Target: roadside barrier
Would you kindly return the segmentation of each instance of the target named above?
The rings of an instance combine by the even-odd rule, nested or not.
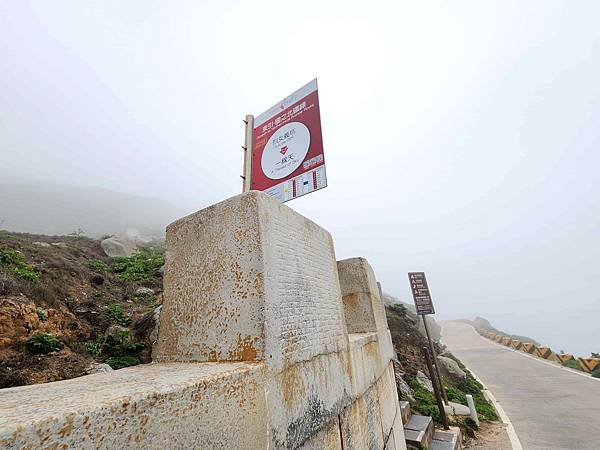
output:
[[[511,342],[511,347],[516,350],[520,350],[522,347],[522,341],[514,339]]]
[[[590,357],[581,357],[577,358],[573,355],[568,353],[554,353],[550,347],[542,346],[538,346],[529,342],[523,342],[519,340],[484,329],[476,329],[479,334],[493,341],[519,351],[547,360],[556,362],[563,365],[573,360],[578,362],[582,370],[588,373],[592,373],[595,369],[600,368],[600,358]]]
[[[560,364],[564,364],[571,360],[575,360],[574,356],[571,354],[565,353],[561,353],[556,355],[559,360]]]
[[[535,355],[537,351],[537,347],[535,344],[531,343],[523,343],[521,350],[522,351],[526,353]]]
[[[578,361],[583,370],[589,373],[593,371],[598,367],[600,367],[600,358],[593,358],[579,357]]]
[[[543,347],[538,347],[536,356],[537,356],[544,359],[548,359],[554,354],[550,348],[549,347],[545,347],[541,346]]]

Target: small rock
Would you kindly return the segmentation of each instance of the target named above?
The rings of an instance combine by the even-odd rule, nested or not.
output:
[[[104,282],[104,277],[98,274],[93,274],[90,278],[90,282],[95,285],[102,285]]]
[[[416,376],[416,380],[422,387],[428,391],[433,393],[434,392],[433,385],[431,381],[423,372],[419,371],[418,371]]]
[[[135,295],[140,296],[149,296],[154,295],[154,290],[150,288],[144,287],[140,287],[135,291]]]
[[[164,276],[164,264],[163,267],[162,265],[158,271],[161,276]]]
[[[437,359],[443,377],[445,375],[451,378],[459,378],[463,379],[467,376],[465,372],[461,369],[457,362],[452,359],[448,357],[442,356],[438,356]]]
[[[50,244],[45,242],[33,242],[33,246],[34,245],[41,247],[50,247]]]
[[[86,370],[86,374],[105,373],[114,371],[114,369],[107,364],[103,363],[92,363]]]

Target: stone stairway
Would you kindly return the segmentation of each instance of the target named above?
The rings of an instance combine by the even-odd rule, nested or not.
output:
[[[406,401],[401,401],[400,405],[406,443],[408,449],[419,450],[423,449],[434,450],[460,450],[462,447],[461,442],[460,429],[453,427],[448,431],[439,430],[435,430],[433,421],[431,417],[414,414],[411,413],[410,404]]]

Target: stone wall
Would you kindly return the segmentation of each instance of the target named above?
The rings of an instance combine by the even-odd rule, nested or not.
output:
[[[153,353],[153,364],[43,385],[13,388],[0,391],[0,445],[9,448],[104,448],[293,449],[406,449],[392,365],[393,349],[375,276],[366,259],[357,258],[336,262],[331,234],[283,204],[257,191],[231,198],[180,220],[168,226],[164,294],[158,341]]]

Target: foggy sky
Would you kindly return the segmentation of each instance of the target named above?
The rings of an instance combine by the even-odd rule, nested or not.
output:
[[[240,192],[244,115],[258,114],[316,76],[318,80],[329,188],[287,204],[332,232],[338,259],[362,255],[370,261],[386,291],[411,302],[406,272],[426,270],[439,317],[485,317],[504,331],[529,335],[556,349],[582,354],[600,350],[600,297],[597,286],[600,275],[600,138],[600,3],[593,1],[322,2],[76,1],[0,2],[0,175],[92,186],[157,198],[197,210]]]

